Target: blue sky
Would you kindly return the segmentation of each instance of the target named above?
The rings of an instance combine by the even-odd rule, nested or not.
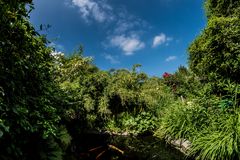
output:
[[[80,44],[84,46],[84,55],[94,57],[94,63],[101,69],[107,70],[113,68],[131,68],[133,64],[142,64],[141,70],[152,76],[160,76],[165,72],[173,72],[177,70],[178,66],[182,65],[187,66],[187,60],[188,56],[187,49],[189,45],[201,31],[205,27],[206,20],[203,8],[203,0],[34,0],[35,9],[31,14],[31,21],[38,31],[40,24],[51,25],[47,32],[47,36],[57,51],[63,52],[67,55],[71,54]]]

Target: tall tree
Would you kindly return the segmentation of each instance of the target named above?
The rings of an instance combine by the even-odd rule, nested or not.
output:
[[[202,32],[191,45],[189,48],[189,59],[190,67],[196,74],[212,84],[213,88],[221,92],[221,86],[218,85],[224,83],[225,80],[229,80],[234,83],[240,83],[240,44],[240,11],[240,2],[237,0],[207,0],[205,3],[208,19],[206,28]]]

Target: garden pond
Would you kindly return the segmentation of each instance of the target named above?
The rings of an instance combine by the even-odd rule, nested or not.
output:
[[[77,160],[81,159],[86,160],[112,160],[116,159],[125,160],[183,160],[187,159],[185,155],[170,145],[163,141],[153,136],[129,136],[102,134],[86,134],[79,136],[78,141],[72,142],[75,144],[69,150],[68,154],[65,159],[70,160]]]

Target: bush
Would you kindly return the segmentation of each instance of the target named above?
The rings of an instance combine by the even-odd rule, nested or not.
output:
[[[53,99],[55,99],[55,85],[53,82],[52,73],[53,59],[51,55],[51,48],[46,47],[48,42],[44,36],[40,36],[35,30],[29,21],[29,11],[33,9],[31,2],[31,0],[26,1],[8,0],[10,1],[0,0],[1,9],[0,10],[0,82],[0,148],[0,159],[5,159],[4,156],[15,159],[26,159],[32,146],[28,145],[31,141],[36,142],[33,146],[37,145],[36,139],[40,141],[49,136],[52,136],[56,134],[60,118],[57,112],[57,107],[53,105]]]
[[[170,87],[173,94],[177,97],[184,97],[182,98],[197,96],[195,95],[199,95],[199,88],[202,88],[203,85],[200,82],[199,77],[198,77],[188,69],[186,67],[182,66],[180,66],[177,71],[173,74],[165,73],[163,75],[163,83]]]
[[[119,116],[118,117],[115,121],[109,121],[106,126],[107,126],[106,129],[110,131],[123,133],[124,132],[131,134],[137,135],[147,133],[153,133],[158,125],[158,123],[157,118],[152,115],[151,113],[147,112],[142,112],[138,114],[134,116],[134,115],[128,113],[124,113]]]

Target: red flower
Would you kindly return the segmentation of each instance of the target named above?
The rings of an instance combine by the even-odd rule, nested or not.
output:
[[[167,78],[171,76],[171,74],[166,72],[163,74],[163,78]]]

